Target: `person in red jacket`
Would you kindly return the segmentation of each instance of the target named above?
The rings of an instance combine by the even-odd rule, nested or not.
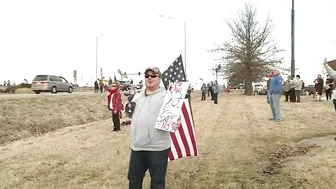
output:
[[[113,127],[114,125],[113,131],[120,131],[120,120],[122,116],[122,112],[124,109],[122,102],[120,90],[119,92],[119,86],[120,86],[119,82],[115,82],[112,84],[112,88],[111,88],[106,85],[103,87],[109,92],[108,99],[108,109],[112,111],[112,115]]]

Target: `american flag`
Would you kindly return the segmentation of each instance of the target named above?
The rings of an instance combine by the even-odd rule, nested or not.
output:
[[[172,146],[171,145],[171,150],[169,153],[169,161],[173,161],[173,160],[185,157],[194,156],[198,156],[198,151],[196,143],[195,129],[193,116],[189,98],[186,98],[184,101],[182,106],[181,125],[178,130],[173,133],[170,133]],[[186,77],[185,74],[182,59],[181,54],[162,74],[162,80],[164,85],[167,90],[170,82],[182,81],[186,81]]]

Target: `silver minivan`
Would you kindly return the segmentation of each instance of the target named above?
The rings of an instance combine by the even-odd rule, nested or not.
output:
[[[72,93],[73,91],[73,87],[72,83],[69,83],[65,78],[61,76],[51,75],[38,75],[33,79],[31,87],[32,92],[33,90],[36,94],[40,94],[42,92],[52,92],[50,93],[65,92]]]

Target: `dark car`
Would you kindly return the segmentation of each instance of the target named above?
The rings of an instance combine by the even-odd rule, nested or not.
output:
[[[126,81],[128,80],[124,81],[120,81],[120,90],[124,91],[128,91],[129,90],[130,82],[131,81]]]

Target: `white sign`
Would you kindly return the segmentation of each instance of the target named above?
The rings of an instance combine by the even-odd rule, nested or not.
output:
[[[181,113],[181,109],[189,86],[189,82],[177,82],[173,83],[170,83],[170,84],[167,90],[163,105],[161,108],[155,128],[158,129],[166,131],[172,132],[176,131],[172,128],[172,123],[177,121]]]

